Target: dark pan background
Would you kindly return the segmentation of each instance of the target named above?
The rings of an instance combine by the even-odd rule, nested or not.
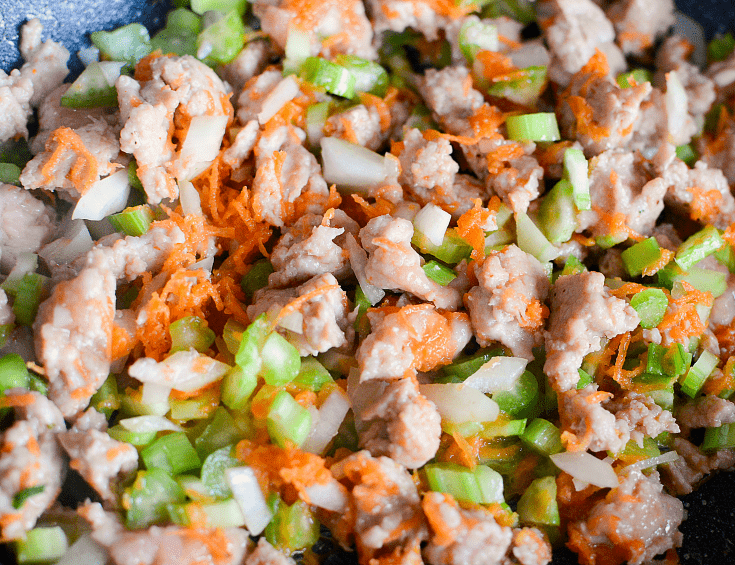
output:
[[[162,0],[0,0],[0,68],[7,71],[21,63],[17,47],[20,25],[32,17],[40,17],[45,29],[44,40],[48,37],[65,44],[73,54],[71,64],[72,71],[79,73],[82,67],[75,54],[80,48],[89,45],[88,33],[98,30],[110,30],[133,21],[144,22],[152,31],[162,27],[169,4]],[[682,565],[720,565],[735,564],[735,475],[723,473],[712,478],[696,492],[683,498],[688,517],[681,527],[686,542],[679,552]],[[701,23],[708,37],[729,30],[735,30],[735,0],[677,0],[678,8]],[[556,553],[552,565],[572,565],[576,563],[575,555],[565,550]],[[346,565],[355,563],[354,557],[346,555],[342,558],[331,557],[328,565]],[[14,562],[14,558],[0,548],[0,564],[5,565]]]

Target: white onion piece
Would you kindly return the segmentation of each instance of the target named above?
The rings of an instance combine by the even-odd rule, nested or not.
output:
[[[190,265],[187,269],[192,271],[201,269],[211,273],[215,257],[216,256],[212,255],[204,258]]]
[[[16,281],[20,281],[26,274],[35,272],[38,267],[38,257],[35,253],[27,252],[22,252],[17,254],[15,264],[12,269],[7,278],[5,279],[4,284],[8,284]]]
[[[492,358],[484,364],[472,375],[464,381],[465,385],[476,389],[483,393],[491,393],[512,390],[516,385],[520,376],[522,375],[528,363],[527,359],[516,357],[507,357],[500,356]]]
[[[358,281],[358,282],[366,297],[374,307],[385,295],[385,291],[379,287],[368,282],[365,273],[365,268],[367,264],[367,253],[357,242],[352,234],[346,233],[346,244],[351,267]]]
[[[109,86],[114,87],[118,78],[120,77],[122,68],[125,66],[126,62],[114,61],[103,61],[98,63],[98,66]],[[99,57],[99,50],[97,54]]]
[[[228,117],[217,115],[206,115],[202,116],[196,116],[192,118],[184,141],[182,145],[177,164],[177,179],[182,180],[191,180],[205,170],[218,155],[226,129]]]
[[[297,96],[299,92],[299,85],[294,77],[291,75],[280,81],[276,87],[271,91],[263,102],[261,111],[257,116],[259,123],[262,125],[266,124],[273,116],[283,108],[283,106]]]
[[[120,420],[119,424],[123,427],[132,432],[139,433],[166,431],[183,431],[183,429],[166,418],[161,416],[143,415]]]
[[[220,379],[230,370],[230,366],[191,349],[176,352],[159,363],[150,358],[140,358],[129,367],[129,375],[144,383],[153,383],[170,387],[175,390],[183,392],[192,392]]]
[[[119,212],[125,208],[130,191],[127,169],[122,169],[92,184],[77,202],[72,215],[72,219],[101,220],[111,214]]]
[[[441,246],[447,229],[451,219],[451,215],[439,207],[432,203],[428,203],[418,212],[413,221],[415,229],[419,231],[425,235],[434,246]]]
[[[337,433],[345,417],[351,406],[350,400],[345,392],[340,388],[336,388],[327,398],[318,411],[318,418],[313,419],[314,423],[309,435],[300,449],[304,451],[316,454],[321,455],[324,450],[332,439]]]
[[[322,151],[323,175],[327,183],[357,189],[364,189],[378,185],[384,181],[386,177],[385,158],[377,153],[357,144],[333,137],[325,137],[320,140]]]
[[[185,215],[191,214],[196,215],[202,215],[200,195],[192,183],[186,180],[179,181],[179,196],[182,209]]]
[[[451,422],[458,424],[471,421],[484,422],[496,421],[499,413],[499,408],[497,403],[476,389],[460,384],[424,384],[419,386],[419,390],[424,396],[435,404],[442,418]]]
[[[704,30],[701,24],[687,15],[679,11],[675,11],[674,33],[687,39],[693,45],[694,49],[689,59],[701,69],[706,65],[707,59],[707,48]]]
[[[71,220],[69,227],[62,236],[46,245],[39,250],[39,255],[50,264],[63,265],[69,264],[87,252],[95,245],[85,223],[81,220]]]
[[[298,334],[303,334],[303,314],[297,310],[283,317],[279,320],[277,325],[285,329]]]
[[[526,68],[532,66],[548,66],[550,62],[550,55],[548,51],[540,41],[524,42],[520,48],[508,53],[512,61],[513,65],[519,68]]]
[[[145,404],[150,405],[155,405],[164,403],[168,403],[169,397],[172,390],[170,386],[158,384],[151,382],[143,384],[141,401]]]
[[[661,464],[670,463],[676,461],[679,457],[678,453],[672,450],[655,457],[650,458],[630,464],[622,469],[621,473],[628,473],[645,469],[655,467]]]
[[[244,516],[246,527],[251,535],[259,535],[273,518],[273,514],[268,506],[254,471],[248,466],[229,468],[225,470],[225,478]]]
[[[564,452],[551,455],[550,458],[557,467],[570,475],[574,478],[602,488],[616,488],[619,484],[617,476],[609,462],[598,459],[586,451],[579,451],[575,452]]]
[[[685,125],[689,119],[688,112],[688,96],[678,76],[676,71],[671,71],[666,74],[666,83],[667,87],[665,95],[665,102],[669,134],[672,139],[668,140],[678,144],[680,134]]]
[[[334,512],[343,512],[347,510],[348,501],[345,487],[335,480],[331,480],[325,484],[315,483],[305,488],[306,493],[309,498],[309,502],[313,505]]]
[[[91,533],[85,533],[74,542],[64,554],[56,563],[56,565],[77,565],[81,564],[88,565],[106,565],[107,561],[107,551],[91,537]]]

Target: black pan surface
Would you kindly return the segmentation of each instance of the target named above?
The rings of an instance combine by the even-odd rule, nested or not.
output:
[[[64,44],[73,55],[69,65],[75,74],[83,68],[75,53],[81,48],[89,45],[88,33],[99,30],[110,30],[130,22],[143,22],[153,31],[165,25],[165,14],[171,3],[161,0],[0,0],[0,67],[6,71],[21,64],[17,47],[20,26],[30,18],[39,17],[45,28],[44,40],[49,37]],[[735,564],[735,474],[721,473],[708,480],[698,491],[682,498],[689,517],[680,528],[684,535],[684,545],[679,551],[681,565],[724,565]],[[676,0],[678,8],[702,24],[708,39],[715,34],[735,29],[735,0]],[[577,563],[576,556],[565,548],[554,553],[553,565],[573,565]],[[328,565],[352,565],[357,562],[352,554],[331,555]],[[12,555],[0,547],[0,565],[15,563]],[[74,500],[75,492],[67,492],[68,500]],[[79,492],[77,498],[87,496]]]

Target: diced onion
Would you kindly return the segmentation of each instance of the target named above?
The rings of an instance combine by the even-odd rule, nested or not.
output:
[[[303,334],[303,314],[297,310],[293,312],[282,318],[278,321],[278,326],[298,334]]]
[[[619,484],[617,476],[610,463],[599,459],[585,451],[578,451],[576,452],[564,452],[550,455],[551,459],[556,466],[578,480],[603,488],[616,488]]]
[[[527,359],[516,357],[510,357],[498,356],[492,358],[484,364],[472,375],[464,381],[465,385],[478,390],[483,393],[491,393],[512,390],[517,383],[519,378],[523,373],[528,363]]]
[[[128,368],[130,376],[144,383],[154,383],[165,386],[169,386],[175,390],[183,392],[192,392],[220,379],[230,370],[230,366],[193,350],[182,350],[174,353],[159,363],[150,358],[140,358]]]
[[[8,286],[15,282],[20,281],[26,274],[35,272],[38,267],[38,257],[36,254],[29,252],[22,252],[17,254],[15,264],[3,284]]]
[[[184,214],[202,215],[201,200],[198,192],[191,182],[185,180],[179,181],[180,201]]]
[[[622,473],[628,473],[658,466],[659,465],[669,463],[676,461],[679,457],[678,453],[673,450],[654,457],[650,458],[630,464],[621,470]]]
[[[443,242],[445,234],[451,219],[451,215],[439,207],[432,203],[428,203],[421,209],[415,217],[413,222],[416,229],[421,232],[436,246],[441,246]]]
[[[523,42],[521,47],[509,53],[511,59],[514,66],[520,69],[535,66],[547,67],[550,62],[550,56],[548,51],[541,42],[536,41]]]
[[[299,92],[299,85],[296,79],[292,76],[288,76],[280,81],[272,91],[268,95],[263,103],[261,111],[257,116],[259,123],[262,125],[266,124],[276,113],[282,109],[285,104],[295,98]]]
[[[312,453],[321,455],[324,450],[332,439],[337,433],[345,417],[351,406],[350,401],[346,393],[340,388],[336,388],[327,398],[322,405],[318,412],[318,418],[313,418],[313,425],[309,435],[302,446],[302,450]]]
[[[81,196],[74,209],[71,219],[101,220],[111,214],[119,212],[125,208],[130,191],[127,169],[123,169],[96,182]]]
[[[142,388],[142,397],[141,399],[144,404],[151,405],[155,405],[163,403],[168,403],[169,397],[172,390],[170,386],[150,382],[144,384]]]
[[[305,490],[311,504],[318,507],[334,512],[343,512],[347,510],[348,500],[346,494],[346,490],[337,480],[332,480],[323,484],[317,483],[307,486]]]
[[[60,265],[67,265],[90,250],[94,244],[88,229],[82,220],[74,220],[70,222],[69,227],[61,237],[49,243],[39,250],[39,255],[45,259],[48,263]]]
[[[229,468],[225,470],[225,478],[245,518],[245,525],[251,535],[259,535],[273,518],[273,514],[269,507],[253,470],[248,466]]]
[[[667,115],[669,134],[673,139],[669,140],[677,143],[685,141],[678,137],[688,120],[688,96],[678,76],[676,71],[671,71],[665,75],[667,87],[665,95],[665,103]]]
[[[365,273],[365,267],[367,263],[367,253],[357,242],[352,234],[346,233],[346,243],[351,267],[365,296],[373,306],[379,302],[386,295],[384,290],[368,282]]]
[[[201,269],[208,272],[211,272],[214,263],[215,255],[211,255],[208,257],[206,257],[192,264],[187,269],[192,271]]]
[[[205,115],[192,117],[180,154],[178,165],[180,172],[176,173],[179,180],[190,180],[205,170],[218,155],[226,129],[228,117],[219,115]]]
[[[166,418],[161,416],[143,415],[120,420],[119,424],[128,430],[135,433],[140,433],[164,431],[183,431],[183,429]]]
[[[377,153],[357,144],[333,137],[323,137],[320,142],[322,150],[323,174],[324,178],[328,184],[335,184],[339,186],[357,189],[365,189],[372,186],[378,185],[386,179],[386,173],[385,158]]]
[[[476,389],[462,384],[424,384],[419,386],[419,390],[424,396],[435,404],[442,418],[456,424],[473,421],[482,422],[496,421],[499,413],[499,408],[497,403]]]
[[[77,565],[82,563],[85,565],[104,565],[108,562],[107,557],[107,551],[99,544],[93,540],[90,533],[86,533],[76,540],[56,563],[56,565]]]

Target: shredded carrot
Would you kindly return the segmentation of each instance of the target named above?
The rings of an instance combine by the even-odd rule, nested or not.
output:
[[[470,245],[474,248],[470,255],[474,261],[481,262],[485,256],[485,226],[490,218],[496,214],[500,201],[496,195],[488,206],[495,206],[493,211],[482,207],[482,199],[475,199],[473,208],[461,215],[457,222],[457,234]]]
[[[99,166],[95,157],[87,148],[80,136],[73,129],[66,127],[60,127],[52,132],[46,143],[46,151],[52,153],[40,170],[45,184],[54,185],[55,169],[72,154],[74,155],[73,162],[66,176],[71,182],[74,187],[80,194],[84,194],[99,177]]]
[[[692,194],[692,200],[690,204],[690,217],[696,221],[711,221],[718,215],[720,203],[722,199],[722,194],[716,189],[706,190],[693,186],[685,189]]]
[[[497,175],[504,169],[507,162],[523,156],[525,151],[522,145],[514,142],[510,142],[498,146],[490,150],[486,155],[488,172],[492,175]]]
[[[535,299],[529,303],[524,314],[519,321],[519,325],[523,328],[529,331],[535,331],[543,327],[544,324],[549,315],[549,310],[547,306],[542,304],[539,300]]]
[[[35,403],[36,399],[35,395],[31,392],[14,395],[4,395],[0,396],[0,408],[23,407],[31,405]]]
[[[486,138],[498,138],[502,137],[498,129],[506,119],[506,115],[496,107],[488,104],[483,104],[467,119],[475,135],[475,139]]]
[[[498,52],[486,50],[481,50],[476,55],[476,61],[480,66],[483,77],[489,81],[502,80],[509,74],[517,70],[517,67],[512,62],[510,58]]]
[[[370,204],[363,198],[357,194],[352,194],[352,199],[359,205],[366,216],[370,219],[392,213],[395,207],[391,202],[382,198],[378,197],[374,204]]]
[[[588,136],[594,140],[600,140],[610,135],[610,130],[606,127],[598,125],[594,118],[593,111],[587,100],[580,96],[573,95],[566,98],[566,102],[569,106],[576,119],[576,135]]]
[[[657,327],[667,341],[676,342],[683,342],[690,337],[699,336],[705,331],[706,327],[702,321],[696,309],[697,305],[711,306],[713,302],[713,297],[711,293],[697,290],[688,283],[683,281],[684,295],[675,299],[670,299],[668,308],[663,319]]]

